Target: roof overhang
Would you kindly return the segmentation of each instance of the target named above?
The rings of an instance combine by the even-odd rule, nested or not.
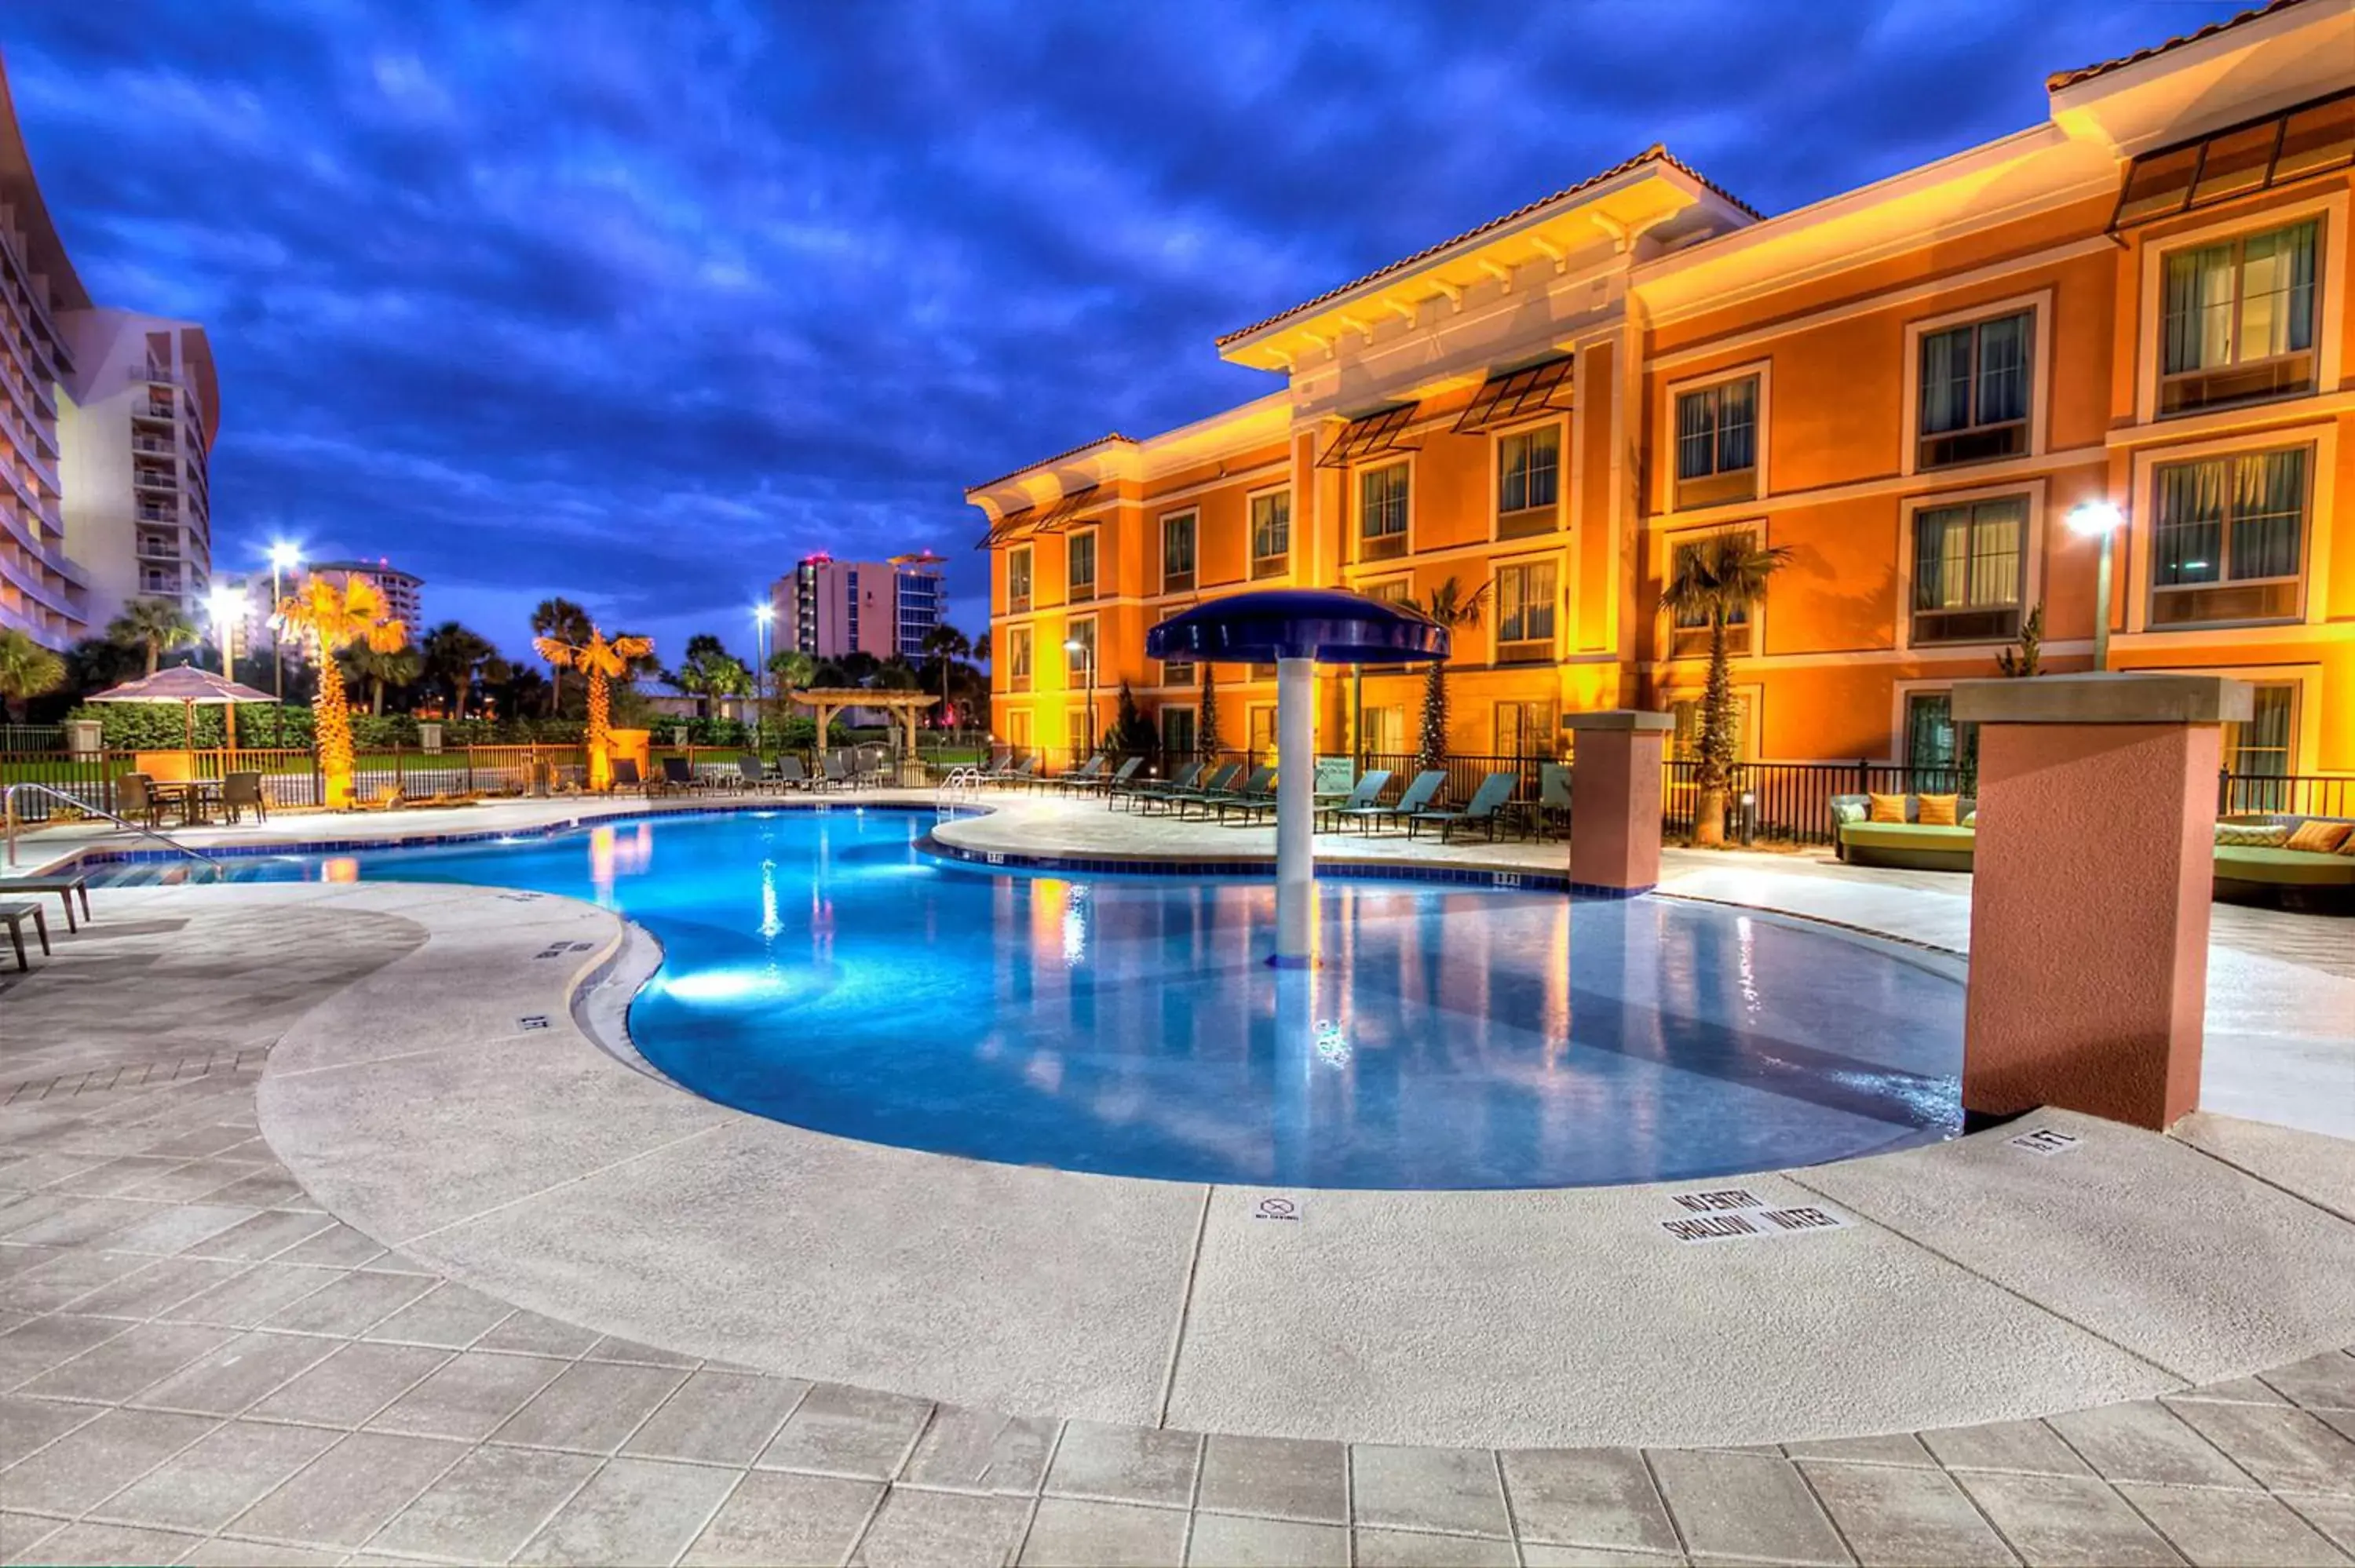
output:
[[[2291,0],[2108,65],[2055,78],[2050,94],[2051,119],[2073,139],[2097,142],[2121,155],[2133,154],[2336,92],[2348,85],[2349,62],[2355,59],[2355,5]]]
[[[1698,206],[1721,209],[1730,227],[1752,220],[1754,215],[1657,149],[1614,170],[1219,341],[1222,358],[1254,368],[1288,371],[1300,360],[1393,316],[1414,319],[1422,305],[1434,299],[1459,301],[1465,291],[1538,260],[1560,266],[1567,257],[1598,247],[1625,249],[1634,238]]]
[[[0,58],[0,201],[17,209],[17,226],[25,237],[29,267],[46,279],[53,311],[87,310],[92,303],[48,215],[24,143],[7,82],[4,58]]]

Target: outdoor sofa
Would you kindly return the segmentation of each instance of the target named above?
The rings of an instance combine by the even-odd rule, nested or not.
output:
[[[1976,800],[1971,796],[1954,796],[1954,825],[1923,822],[1922,795],[1910,793],[1902,797],[1903,821],[1870,821],[1871,797],[1861,794],[1833,795],[1830,804],[1835,823],[1835,848],[1838,857],[1852,864],[1907,869],[1970,872],[1975,843]]]

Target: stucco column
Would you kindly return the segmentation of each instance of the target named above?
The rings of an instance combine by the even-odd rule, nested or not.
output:
[[[2198,1106],[2222,724],[2249,718],[2253,698],[2246,683],[2211,675],[2121,673],[1964,682],[1954,687],[1953,717],[1981,726],[1962,1098],[1966,1114],[1984,1119],[2051,1105],[2156,1129],[2169,1126]]]
[[[1622,709],[1573,714],[1562,721],[1575,735],[1572,779],[1572,805],[1568,868],[1574,891],[1627,897],[1651,889],[1658,882],[1662,813],[1662,764],[1666,737],[1675,720],[1669,714]]]
[[[1314,662],[1307,657],[1277,660],[1276,950],[1272,961],[1280,968],[1306,968],[1313,962],[1314,860]]]

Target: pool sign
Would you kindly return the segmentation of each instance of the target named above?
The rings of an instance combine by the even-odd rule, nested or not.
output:
[[[1695,1245],[1739,1239],[1770,1239],[1811,1232],[1849,1228],[1848,1219],[1830,1210],[1812,1205],[1777,1207],[1747,1188],[1729,1188],[1670,1194],[1671,1201],[1686,1212],[1687,1217],[1659,1220],[1660,1228],[1679,1244]]]
[[[1746,1189],[1738,1188],[1671,1194],[1671,1201],[1689,1212],[1699,1213],[1764,1209],[1770,1206],[1770,1202]]]
[[[1285,1223],[1299,1223],[1303,1220],[1302,1206],[1298,1200],[1290,1196],[1274,1195],[1262,1198],[1253,1206],[1251,1216],[1253,1221],[1271,1221]]]
[[[2012,1146],[2043,1156],[2051,1156],[2069,1151],[2081,1142],[2078,1137],[2050,1128],[2038,1128],[2008,1139]]]

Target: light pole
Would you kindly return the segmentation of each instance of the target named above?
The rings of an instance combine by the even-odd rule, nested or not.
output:
[[[2095,673],[2106,672],[2113,579],[2114,545],[2116,529],[2124,519],[2120,508],[2104,498],[2078,503],[2068,514],[2067,522],[2072,532],[2082,537],[2098,538],[2100,550],[2097,572],[2094,664]]]
[[[300,563],[300,552],[294,545],[280,541],[270,547],[272,591],[270,609],[273,659],[274,694],[280,705],[283,704],[283,665],[278,607],[282,594],[282,574],[291,570]]]
[[[1083,653],[1084,660],[1086,704],[1088,735],[1084,747],[1092,753],[1096,740],[1094,703],[1093,695],[1096,670],[1095,651],[1092,640],[1083,641],[1075,637],[1065,641],[1065,651]],[[1076,765],[1078,759],[1075,747],[1073,761]]]
[[[223,678],[233,681],[233,651],[235,628],[245,601],[245,597],[223,584],[210,589],[208,603],[215,634],[219,643]],[[224,705],[225,736],[229,751],[233,758],[237,747],[234,703]]]
[[[756,719],[755,753],[762,750],[764,740],[771,635],[774,614],[773,603],[764,603],[754,607],[753,615],[756,623],[758,653],[755,673]]]

